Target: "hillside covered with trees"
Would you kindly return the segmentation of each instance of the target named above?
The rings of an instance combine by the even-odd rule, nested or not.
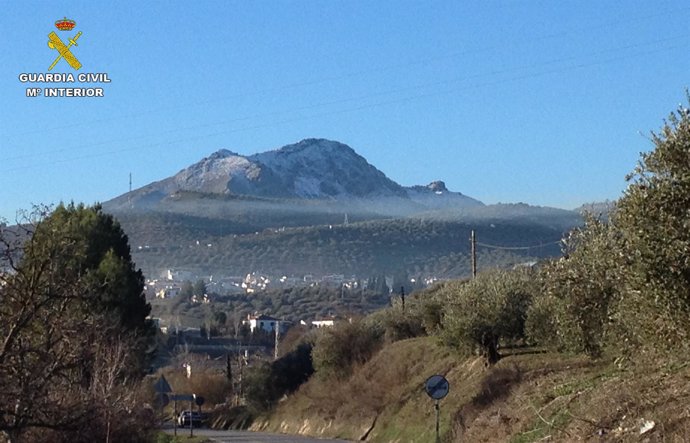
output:
[[[124,216],[122,225],[131,235],[133,245],[144,245],[134,253],[137,263],[155,277],[164,269],[191,269],[202,275],[245,275],[250,272],[262,272],[271,275],[324,275],[336,273],[367,278],[373,275],[404,272],[412,276],[460,277],[470,275],[470,231],[476,230],[481,243],[499,246],[499,248],[478,247],[478,264],[481,268],[504,267],[561,254],[558,242],[565,231],[561,228],[517,221],[502,220],[475,222],[414,218],[382,220],[343,224],[265,230],[241,234],[219,234],[224,226],[221,220],[205,229],[200,228],[211,222],[207,220],[197,227],[195,219],[166,217],[164,222],[152,223],[148,216],[138,219]]]
[[[668,118],[660,132],[652,134],[655,150],[643,155],[637,168],[628,176],[629,186],[606,221],[591,216],[564,239],[564,255],[533,269],[483,272],[475,280],[446,282],[417,294],[404,308],[401,303],[356,322],[348,322],[304,336],[304,343],[310,346],[314,375],[298,389],[291,386],[279,391],[263,391],[262,403],[249,403],[256,416],[254,429],[269,429],[375,441],[429,441],[433,436],[433,409],[421,390],[422,382],[435,371],[451,379],[451,393],[444,404],[443,441],[568,441],[598,439],[617,441],[683,441],[690,436],[690,372],[687,360],[690,332],[690,238],[688,209],[690,205],[690,111],[682,106]],[[260,386],[285,376],[277,360],[252,381]],[[288,400],[277,402],[287,392]]]

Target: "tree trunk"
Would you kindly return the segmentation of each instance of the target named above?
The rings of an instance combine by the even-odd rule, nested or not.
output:
[[[499,361],[500,355],[498,352],[498,337],[494,334],[485,334],[482,340],[482,345],[484,352],[484,356],[486,360],[484,364],[488,367],[492,366]]]

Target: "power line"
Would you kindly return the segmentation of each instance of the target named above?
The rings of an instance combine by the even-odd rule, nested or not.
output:
[[[476,246],[481,246],[486,248],[502,250],[526,250],[535,249],[556,244],[561,244],[561,240],[529,246],[502,246],[489,244],[480,242],[476,242]]]

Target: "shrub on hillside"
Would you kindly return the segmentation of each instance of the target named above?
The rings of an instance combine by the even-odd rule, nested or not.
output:
[[[397,305],[390,308],[379,311],[367,317],[365,321],[373,328],[382,331],[386,342],[390,343],[401,340],[422,336],[426,333],[422,323],[422,319],[417,310],[414,306],[410,306],[404,313],[399,303]]]
[[[630,183],[619,203],[615,219],[627,243],[630,262],[625,270],[628,290],[616,315],[617,325],[623,334],[623,340],[650,344],[659,349],[676,350],[687,346],[690,335],[690,225],[689,217],[690,195],[690,110],[681,106],[668,117],[659,133],[651,133],[655,149],[642,155],[637,167],[627,178]]]
[[[248,373],[245,384],[245,395],[249,408],[256,412],[268,411],[285,395],[293,392],[298,389],[300,385],[307,381],[314,371],[311,358],[312,348],[311,343],[301,343],[292,351],[272,363],[264,363],[251,369]]]
[[[261,412],[270,410],[279,398],[278,394],[273,383],[270,364],[266,362],[253,367],[246,372],[246,377],[244,381],[244,392],[247,404],[251,411]]]
[[[359,321],[355,321],[351,323],[341,323],[329,328],[322,329],[317,336],[312,354],[315,371],[321,376],[342,378],[350,375],[353,367],[365,363],[382,345],[383,331],[374,325]]]
[[[475,279],[466,283],[452,282],[445,287],[446,309],[441,336],[447,344],[465,351],[479,350],[486,358],[489,365],[499,360],[498,347],[500,340],[515,341],[524,338],[524,327],[527,310],[534,292],[534,285],[531,271],[495,271],[482,274]]]
[[[541,295],[539,294],[534,297],[528,310],[525,322],[525,335],[530,343],[554,349],[561,349],[561,344],[558,338],[558,319],[562,317],[563,301],[557,298],[549,295]]]
[[[613,304],[618,297],[623,286],[621,261],[623,248],[618,229],[613,225],[587,215],[585,226],[572,231],[564,240],[564,257],[550,263],[543,267],[541,276],[544,283],[544,295],[538,297],[534,307],[529,314],[529,321],[531,337],[540,343],[545,344],[556,342],[560,348],[577,352],[584,352],[589,355],[595,357],[600,355],[607,339]],[[556,339],[548,338],[548,328],[555,326]]]
[[[437,333],[442,326],[443,312],[443,303],[436,297],[426,295],[419,303],[416,308],[422,325],[427,334],[431,335]]]

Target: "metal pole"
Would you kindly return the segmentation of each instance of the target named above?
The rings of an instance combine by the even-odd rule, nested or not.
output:
[[[280,322],[276,320],[275,325],[275,333],[274,354],[274,360],[277,360],[278,358],[279,351],[278,347],[279,343],[279,326]]]
[[[190,415],[189,414],[190,423],[190,437],[193,437],[193,400],[190,400],[190,411],[189,409]]]
[[[472,279],[476,278],[477,270],[476,247],[476,239],[475,232],[473,229],[471,232],[471,259]]]
[[[441,442],[440,437],[440,429],[439,425],[440,419],[440,411],[439,400],[435,400],[436,420],[436,443],[440,443]]]
[[[174,413],[173,417],[174,431],[174,436],[177,436],[177,402],[176,398],[174,401]]]

